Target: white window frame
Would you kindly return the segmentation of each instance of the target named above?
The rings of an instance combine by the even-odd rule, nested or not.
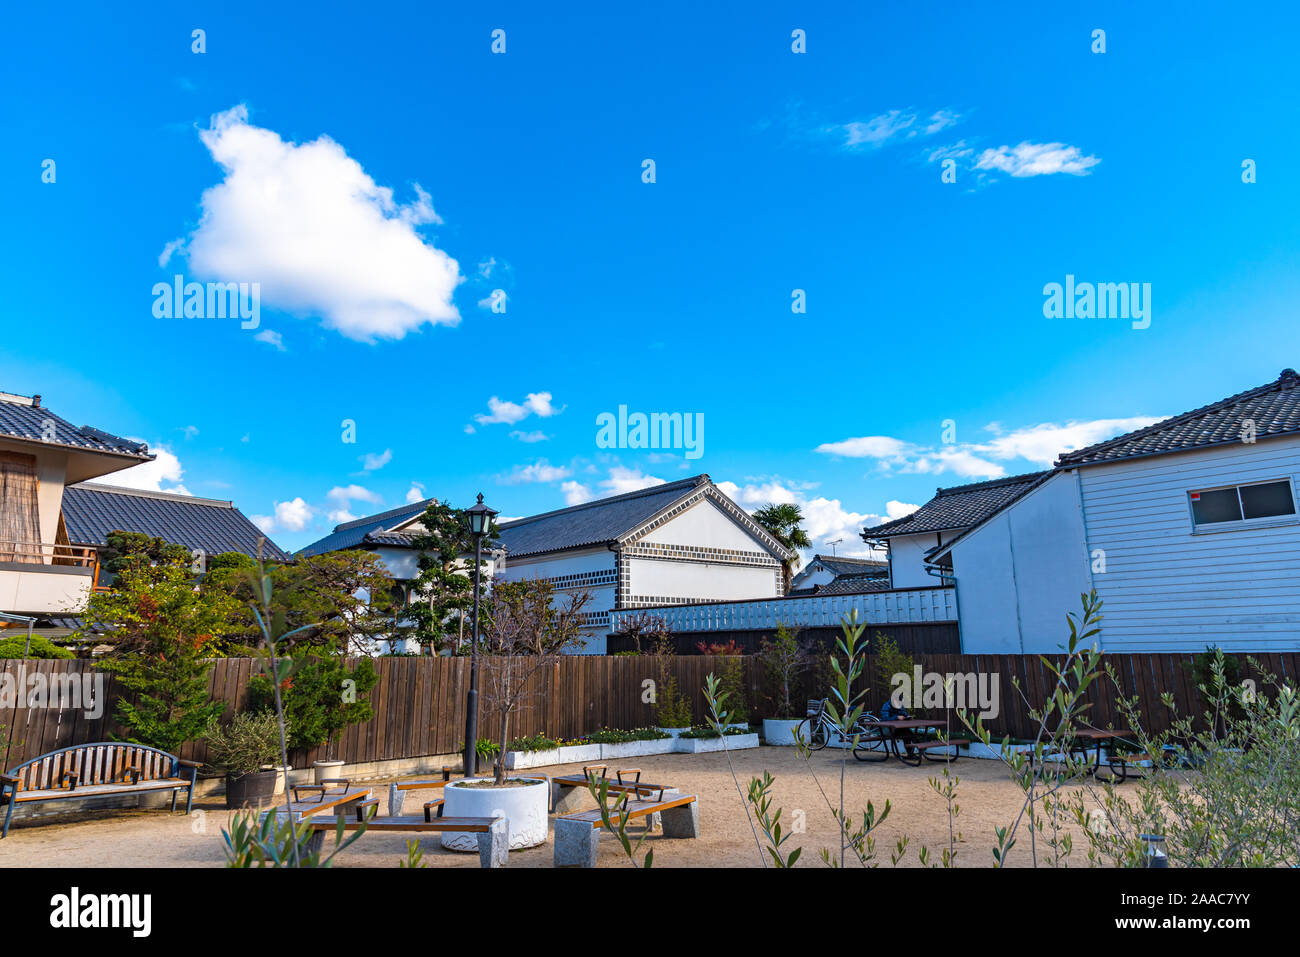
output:
[[[1292,475],[1285,475],[1259,480],[1228,483],[1214,486],[1188,489],[1183,493],[1192,534],[1209,534],[1227,531],[1264,527],[1300,524],[1300,502],[1296,495],[1296,483]],[[1286,482],[1290,491],[1294,512],[1289,514],[1202,524],[1196,523],[1191,495],[1230,489],[1237,490],[1239,508],[1244,515],[1244,505],[1241,500],[1240,488],[1274,484]]]

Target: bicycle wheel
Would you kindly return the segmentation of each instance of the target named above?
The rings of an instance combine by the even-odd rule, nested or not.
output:
[[[806,718],[806,719],[797,726],[796,731],[799,738],[812,750],[819,750],[825,747],[827,743],[827,737],[823,723],[818,717]]]

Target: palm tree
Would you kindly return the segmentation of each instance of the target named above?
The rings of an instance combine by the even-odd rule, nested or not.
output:
[[[799,548],[809,548],[813,544],[804,529],[800,527],[803,517],[799,505],[791,503],[779,504],[771,503],[751,513],[754,520],[783,545],[792,552]],[[801,560],[796,552],[790,558],[783,561],[783,593],[788,594],[790,589],[794,570]]]

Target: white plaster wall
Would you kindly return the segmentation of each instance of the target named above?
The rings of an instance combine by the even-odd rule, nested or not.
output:
[[[1074,472],[1062,472],[1012,505],[953,548],[953,564],[960,615],[962,647],[964,653],[1055,653],[1067,640],[1066,614],[1079,611],[1079,595],[1092,587],[1077,478]]]
[[[777,593],[776,578],[778,570],[774,567],[737,565],[717,563],[659,560],[630,557],[630,597],[677,598],[708,601],[775,597]]]
[[[951,540],[960,530],[939,533],[933,532],[907,536],[899,536],[889,539],[891,582],[893,588],[926,587],[935,587],[941,584],[940,580],[926,572],[923,559],[925,554],[943,541]]]
[[[706,498],[638,540],[650,543],[688,545],[698,547],[725,548],[766,553],[766,546],[716,505],[712,500]]]

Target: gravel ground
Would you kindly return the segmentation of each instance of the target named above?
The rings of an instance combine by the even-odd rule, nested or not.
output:
[[[220,866],[224,862],[222,832],[230,813],[218,802],[206,801],[188,818],[161,810],[98,812],[58,823],[16,823],[0,846],[0,867]],[[641,767],[644,780],[671,785],[699,797],[701,837],[695,840],[664,839],[656,832],[640,849],[654,848],[656,867],[760,867],[760,856],[724,754],[708,753],[646,756],[610,764]],[[917,866],[920,844],[937,854],[948,842],[948,820],[943,799],[930,787],[930,778],[943,776],[941,763],[912,769],[892,760],[882,764],[860,763],[849,757],[844,783],[845,810],[857,818],[870,799],[879,811],[887,799],[893,803],[889,818],[877,831],[877,848],[884,867],[899,836],[908,836],[911,845],[901,866]],[[774,775],[774,806],[786,809],[781,821],[804,825],[785,847],[804,846],[802,864],[820,867],[819,851],[836,843],[836,825],[817,782],[831,801],[839,800],[840,754],[827,748],[806,764],[791,748],[762,747],[729,755],[742,786],[765,769]],[[991,866],[994,828],[1012,823],[1024,799],[999,762],[964,758],[950,766],[959,783],[957,866]],[[393,867],[406,857],[406,834],[366,834],[335,860],[338,867]],[[433,867],[478,867],[477,855],[442,850],[437,835],[424,836],[425,863]],[[510,867],[551,867],[553,850],[549,841],[540,847],[511,853]],[[611,835],[600,841],[599,866],[630,867]],[[1022,828],[1020,842],[1008,861],[1011,866],[1029,864],[1028,834]],[[540,769],[549,774],[578,773],[580,764]],[[387,781],[372,782],[385,814]],[[1076,834],[1076,864],[1084,864],[1084,840]],[[418,808],[417,793],[407,801]]]

